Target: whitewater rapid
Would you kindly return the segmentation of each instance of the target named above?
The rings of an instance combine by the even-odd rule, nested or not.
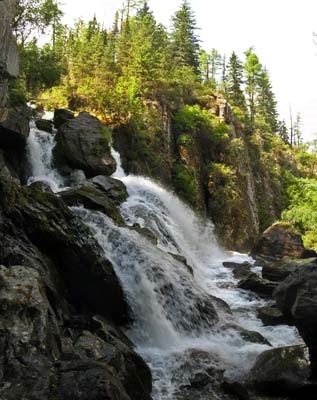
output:
[[[106,215],[80,207],[72,207],[89,227],[104,250],[106,256],[111,262],[122,284],[134,317],[134,322],[126,333],[134,343],[137,350],[151,367],[153,378],[153,399],[158,400],[174,400],[183,386],[189,383],[194,374],[211,367],[225,370],[225,374],[229,379],[243,378],[259,353],[271,347],[267,344],[255,343],[245,339],[237,327],[259,332],[275,347],[296,344],[300,341],[295,329],[287,326],[265,327],[256,316],[256,308],[267,305],[266,301],[247,291],[237,288],[237,282],[230,269],[223,266],[223,261],[254,262],[248,256],[235,253],[227,253],[217,242],[212,223],[201,219],[175,195],[149,178],[125,174],[122,168],[119,153],[111,151],[117,163],[117,169],[113,177],[122,181],[127,186],[128,198],[121,206],[120,211],[127,226],[118,226]],[[28,145],[28,156],[32,171],[29,182],[46,181],[56,193],[65,188],[64,180],[52,166],[52,153],[55,135],[39,131],[32,125]],[[232,313],[223,302],[230,306]],[[212,315],[216,310],[218,315]]]

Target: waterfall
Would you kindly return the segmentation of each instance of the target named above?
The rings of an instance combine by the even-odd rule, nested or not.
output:
[[[237,282],[230,270],[222,265],[222,261],[253,262],[247,255],[226,252],[217,242],[211,222],[202,220],[175,195],[149,178],[125,174],[122,168],[119,154],[112,149],[112,154],[117,162],[117,169],[113,177],[122,181],[127,186],[128,198],[121,206],[121,214],[127,226],[117,226],[107,215],[80,207],[72,207],[89,227],[104,250],[106,256],[111,262],[122,283],[133,314],[133,322],[126,333],[135,344],[137,350],[151,367],[154,385],[152,397],[156,400],[169,400],[181,398],[179,394],[195,374],[210,368],[224,370],[227,378],[242,378],[252,365],[259,353],[270,348],[267,344],[253,342],[244,337],[237,327],[259,332],[274,346],[283,346],[299,343],[299,338],[295,329],[287,326],[264,327],[256,316],[256,308],[267,305],[266,301],[247,291],[237,288]],[[32,176],[28,181],[42,180],[49,183],[55,191],[63,190],[63,180],[52,166],[52,151],[54,144],[54,135],[38,131],[32,126],[28,144],[29,158],[32,168]]]
[[[34,121],[31,121],[30,126],[30,134],[27,143],[27,154],[29,163],[31,167],[32,173],[28,181],[28,185],[36,181],[41,181],[48,184],[54,192],[58,192],[63,187],[64,183],[63,179],[59,173],[53,168],[52,155],[52,151],[55,144],[55,133],[48,133],[37,129]],[[47,119],[52,118],[52,113],[46,112],[43,117]]]

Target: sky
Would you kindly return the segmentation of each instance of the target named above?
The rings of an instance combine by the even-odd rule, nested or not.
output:
[[[270,74],[274,92],[279,105],[278,109],[281,119],[285,119],[289,126],[291,108],[294,119],[299,112],[302,120],[302,130],[305,140],[317,139],[317,43],[314,45],[313,32],[317,32],[317,0],[191,0],[190,3],[195,15],[197,25],[200,29],[197,32],[201,40],[201,46],[208,51],[215,47],[220,53],[230,55],[233,50],[242,58],[244,51],[253,46],[262,63],[268,70]],[[107,27],[111,27],[116,10],[122,8],[123,0],[91,0],[83,2],[76,0],[61,0],[61,8],[65,14],[64,22],[71,24],[80,17],[88,21],[95,13],[98,20]],[[171,28],[171,17],[180,6],[182,0],[148,0],[149,5],[158,21],[164,24],[167,28]]]

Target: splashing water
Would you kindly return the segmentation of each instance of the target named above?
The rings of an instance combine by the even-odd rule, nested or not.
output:
[[[27,142],[27,152],[28,160],[30,164],[32,172],[32,176],[28,179],[28,184],[38,181],[44,182],[48,184],[54,192],[58,192],[64,185],[63,179],[59,173],[53,168],[52,155],[53,148],[55,144],[55,133],[48,133],[37,129],[34,121],[31,121],[30,126],[30,133]],[[52,113],[46,112],[43,117],[46,119],[52,119]]]
[[[126,184],[129,196],[126,202],[121,205],[121,212],[127,226],[118,226],[104,214],[78,207],[72,208],[91,229],[121,281],[134,316],[134,321],[127,333],[151,368],[153,376],[153,399],[158,400],[180,399],[182,388],[189,383],[193,375],[211,368],[225,371],[228,378],[243,378],[259,353],[269,348],[268,344],[254,343],[240,333],[243,328],[261,333],[274,346],[282,346],[300,343],[296,329],[286,326],[264,327],[256,316],[256,309],[268,303],[251,293],[237,288],[237,282],[230,270],[222,265],[223,261],[253,261],[246,256],[240,254],[230,255],[219,246],[215,237],[212,224],[201,220],[196,214],[172,193],[148,178],[125,174],[122,168],[119,154],[112,149],[112,154],[117,163],[117,170],[112,176]],[[63,181],[52,167],[52,151],[55,136],[35,130],[29,140],[29,154],[33,172],[30,181],[45,180],[57,191],[62,189]],[[219,398],[216,393],[209,398]]]

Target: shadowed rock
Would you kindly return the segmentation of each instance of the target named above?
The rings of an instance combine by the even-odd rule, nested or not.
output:
[[[58,130],[56,137],[57,143],[54,150],[55,162],[57,167],[64,175],[68,175],[72,169],[82,169],[88,178],[98,175],[110,175],[116,170],[116,163],[111,154],[108,142],[104,134],[104,128],[97,118],[83,111],[75,118],[69,120],[61,125]]]

